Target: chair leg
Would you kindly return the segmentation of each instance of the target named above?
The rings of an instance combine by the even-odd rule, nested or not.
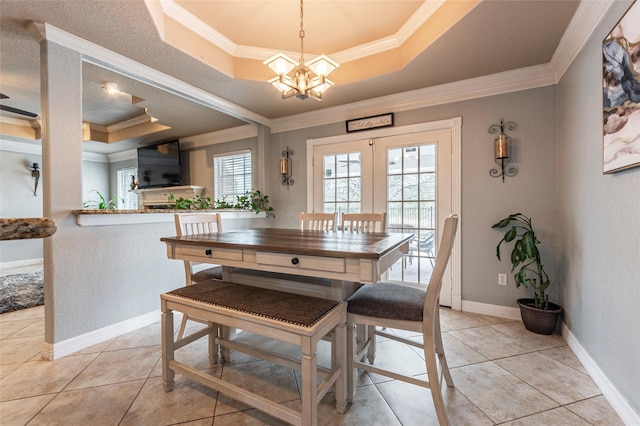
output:
[[[424,350],[430,390],[439,422],[441,426],[448,426],[449,424],[448,416],[444,404],[444,400],[441,391],[441,382],[437,364],[434,341],[431,339],[436,336],[426,336],[425,334],[424,339],[425,339]]]
[[[370,325],[366,327],[366,341],[370,341],[369,348],[367,354],[367,359],[371,365],[374,363],[376,352],[376,326]]]
[[[177,340],[179,340],[183,338],[185,331],[188,318],[188,316],[185,312],[185,314],[183,314],[182,320],[177,337]]]
[[[440,362],[440,367],[443,374],[448,387],[454,387],[452,376],[451,376],[446,357],[442,340],[442,334],[440,328],[440,320],[439,313],[437,313],[434,318],[435,324],[435,348],[437,356]]]
[[[347,386],[347,402],[353,403],[355,395],[355,379],[357,372],[354,363],[357,350],[356,333],[356,327],[354,323],[347,323],[347,359],[346,364]]]

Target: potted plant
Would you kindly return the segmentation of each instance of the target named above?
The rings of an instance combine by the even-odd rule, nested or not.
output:
[[[500,229],[512,226],[505,234],[496,247],[496,255],[501,261],[501,243],[514,243],[511,254],[512,272],[514,272],[514,278],[517,287],[523,286],[534,290],[534,298],[525,298],[516,300],[520,308],[523,322],[527,330],[540,334],[552,334],[556,327],[557,322],[563,308],[550,302],[546,291],[551,283],[544,269],[537,245],[541,243],[537,238],[532,227],[532,219],[521,213],[515,213],[501,220],[492,226],[493,229]]]
[[[91,190],[90,192],[95,192],[98,196],[100,200],[98,201],[92,200],[84,202],[82,207],[87,208],[103,210],[112,210],[117,208],[118,198],[115,197],[107,201],[104,197],[99,191],[95,190]]]

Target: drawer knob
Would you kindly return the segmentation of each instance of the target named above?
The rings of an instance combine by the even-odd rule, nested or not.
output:
[[[212,254],[212,250],[210,249],[206,249],[205,252],[206,255],[210,255]]]
[[[292,258],[291,262],[293,265],[297,265],[299,263],[299,259],[297,257],[293,257],[295,258]]]

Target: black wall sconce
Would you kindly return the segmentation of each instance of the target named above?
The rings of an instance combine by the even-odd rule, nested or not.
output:
[[[294,155],[294,152],[287,146],[286,150],[282,151],[281,156],[280,163],[280,167],[281,181],[282,185],[287,187],[287,191],[289,188],[289,186],[294,184],[294,180],[292,177],[292,163],[290,157]]]
[[[505,176],[512,177],[518,175],[518,170],[514,167],[508,167],[510,160],[510,144],[511,138],[503,132],[505,129],[512,131],[516,130],[519,126],[514,122],[506,122],[505,124],[502,118],[500,124],[491,125],[487,131],[491,134],[498,134],[494,141],[494,152],[495,162],[500,165],[500,169],[491,169],[489,174],[493,177],[502,177],[503,183]]]
[[[37,188],[40,176],[40,172],[38,163],[33,163],[32,166],[31,172],[31,176],[35,178],[34,191],[34,196],[38,195],[37,194]]]

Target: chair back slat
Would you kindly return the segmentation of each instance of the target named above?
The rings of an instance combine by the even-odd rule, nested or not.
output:
[[[386,212],[383,213],[359,213],[343,214],[342,218],[343,230],[353,232],[386,232]]]
[[[221,218],[219,213],[197,213],[193,214],[175,214],[174,217],[178,236],[208,233],[214,233],[221,232],[222,230]]]
[[[336,227],[336,213],[310,213],[300,212],[299,226],[301,230],[314,230],[335,231]]]

